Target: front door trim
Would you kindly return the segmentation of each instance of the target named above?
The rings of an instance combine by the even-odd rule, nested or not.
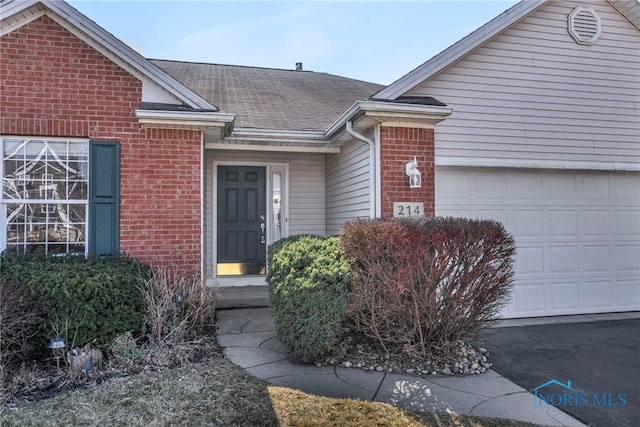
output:
[[[266,182],[267,222],[266,226],[267,234],[267,242],[274,241],[271,235],[273,212],[273,206],[269,201],[273,192],[272,183],[272,172],[277,171],[284,171],[284,189],[282,193],[284,212],[282,219],[282,229],[283,237],[288,236],[289,232],[289,163],[269,162],[231,161],[214,161],[213,166],[213,204],[214,208],[212,209],[213,219],[212,230],[210,231],[213,235],[211,253],[212,255],[210,259],[212,264],[211,272],[214,278],[217,277],[217,229],[218,219],[217,214],[218,180],[217,178],[219,166],[243,166],[266,167]]]

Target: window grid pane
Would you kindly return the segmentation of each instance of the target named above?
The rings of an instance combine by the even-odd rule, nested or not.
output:
[[[3,158],[3,182],[2,202],[6,207],[6,217],[0,219],[5,225],[5,238],[7,248],[23,252],[74,253],[86,253],[86,220],[88,201],[88,142],[3,139]]]

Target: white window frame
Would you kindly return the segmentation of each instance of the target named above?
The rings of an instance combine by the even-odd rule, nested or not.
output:
[[[89,207],[89,178],[90,174],[89,167],[89,148],[90,140],[85,138],[69,138],[38,136],[26,136],[0,135],[0,153],[2,156],[0,160],[0,179],[4,185],[5,145],[5,141],[10,140],[33,141],[42,141],[47,143],[54,142],[67,142],[82,143],[86,144],[86,151],[87,155],[86,162],[87,197],[83,200],[75,199],[67,199],[67,194],[63,200],[59,198],[57,204],[68,205],[85,205],[84,232],[84,241],[76,243],[84,243],[84,255],[88,255]],[[4,199],[4,189],[0,194],[0,252],[6,249],[8,244],[7,239],[7,205],[16,203],[15,199]],[[54,205],[53,201],[49,199],[29,199],[29,204],[35,204]],[[28,242],[21,242],[18,244],[25,248],[29,245]],[[67,239],[64,243],[69,249],[69,245],[76,242],[71,242]],[[45,242],[45,248],[48,249],[49,242]]]

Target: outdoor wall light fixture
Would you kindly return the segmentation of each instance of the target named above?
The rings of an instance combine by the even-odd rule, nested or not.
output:
[[[414,155],[414,159],[406,164],[406,174],[409,178],[410,188],[421,188],[421,174],[418,168],[416,157]]]

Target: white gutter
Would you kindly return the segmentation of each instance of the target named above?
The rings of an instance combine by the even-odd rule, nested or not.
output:
[[[340,154],[341,148],[327,145],[323,146],[286,145],[271,145],[265,144],[261,145],[257,144],[225,143],[205,142],[205,148],[208,149],[224,150],[245,151],[278,152],[295,153],[307,153],[330,154]],[[230,138],[225,138],[226,140]]]
[[[329,138],[335,133],[340,130],[347,121],[352,121],[357,114],[362,112],[371,113],[377,113],[391,117],[412,119],[417,118],[431,120],[435,123],[443,120],[452,113],[452,107],[414,104],[407,104],[377,101],[357,101],[324,132],[325,137]]]
[[[376,173],[376,183],[375,181],[376,189],[375,218],[381,218],[381,202],[382,198],[381,189],[381,173]],[[381,164],[381,124],[377,123],[375,127],[375,144],[376,146],[375,161],[376,166]]]
[[[346,122],[346,132],[355,138],[369,145],[370,149],[370,217],[375,219],[376,215],[377,200],[376,193],[377,195],[376,176],[376,146],[375,142],[364,136],[354,131],[352,127],[352,121],[350,120]],[[375,129],[379,129],[377,125]]]
[[[137,109],[135,112],[139,122],[143,125],[151,127],[174,127],[204,130],[214,128],[226,128],[232,126],[236,116],[232,114],[213,112],[170,111],[162,110],[153,110]]]
[[[254,141],[263,141],[268,142],[276,140],[294,143],[299,143],[319,145],[326,145],[328,141],[325,137],[323,131],[308,131],[259,129],[253,128],[234,127],[233,134],[224,139],[232,141],[234,140],[243,141],[247,140]]]

